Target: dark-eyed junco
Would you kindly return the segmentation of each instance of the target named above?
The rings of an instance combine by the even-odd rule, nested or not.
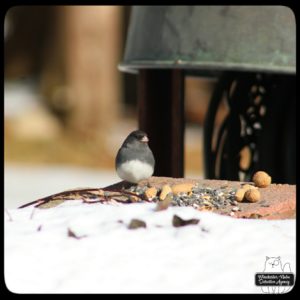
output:
[[[130,133],[127,137],[123,143],[116,156],[115,165],[118,176],[122,179],[128,182],[137,183],[141,180],[151,177],[154,171],[155,161],[153,154],[151,150],[148,145],[149,140],[146,133],[140,130],[137,130]]]

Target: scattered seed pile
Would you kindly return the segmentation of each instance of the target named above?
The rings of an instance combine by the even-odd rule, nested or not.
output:
[[[171,206],[191,206],[197,209],[202,210],[210,210],[223,208],[229,206],[237,206],[238,202],[235,200],[236,188],[230,188],[226,186],[223,186],[219,188],[213,188],[205,186],[198,185],[198,184],[191,187],[186,185],[186,190],[184,190],[184,184],[180,184],[180,188],[178,184],[170,188],[170,192],[172,196]],[[154,188],[148,187],[132,186],[127,190],[138,195],[147,195],[147,191]],[[166,195],[162,199],[161,195],[166,187],[165,185],[161,190],[157,190],[153,193],[152,197],[149,197],[148,200],[156,203],[165,200]],[[183,189],[177,193],[171,191],[177,188]]]

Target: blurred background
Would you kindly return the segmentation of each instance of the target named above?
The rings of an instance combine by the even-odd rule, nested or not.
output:
[[[4,102],[5,122],[5,207],[14,207],[47,195],[78,187],[102,187],[120,180],[114,172],[114,161],[116,153],[122,142],[129,132],[137,128],[136,85],[136,76],[118,71],[118,65],[122,60],[131,10],[131,6],[17,6],[10,9],[5,16],[4,54],[5,72]],[[202,145],[202,127],[208,103],[215,83],[213,79],[185,77],[185,113],[187,125],[185,131],[185,177],[203,178]]]

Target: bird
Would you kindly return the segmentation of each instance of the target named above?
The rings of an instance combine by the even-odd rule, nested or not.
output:
[[[141,180],[150,178],[154,174],[155,160],[154,156],[148,144],[149,140],[147,134],[143,131],[139,130],[135,130],[130,133],[126,138],[117,153],[115,161],[115,165],[116,171],[118,175],[121,179],[130,183],[136,184]]]

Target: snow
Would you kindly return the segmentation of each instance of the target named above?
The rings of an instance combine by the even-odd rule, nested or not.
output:
[[[264,271],[265,256],[280,256],[283,263],[288,262],[295,273],[296,253],[295,220],[279,220],[275,221],[247,219],[237,219],[208,212],[201,212],[189,207],[171,207],[164,211],[155,212],[155,204],[104,205],[99,203],[91,204],[84,204],[80,201],[68,201],[52,209],[40,209],[29,207],[22,209],[7,209],[5,215],[5,281],[9,290],[15,293],[262,293],[261,288],[254,285],[254,273]],[[198,224],[181,227],[172,227],[172,218],[175,213],[183,219],[197,218],[201,220]],[[130,230],[127,226],[133,217],[146,222],[148,227]],[[81,239],[76,239],[68,236],[68,229],[72,230]]]

